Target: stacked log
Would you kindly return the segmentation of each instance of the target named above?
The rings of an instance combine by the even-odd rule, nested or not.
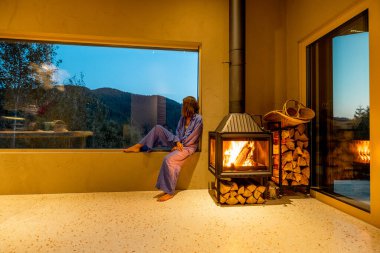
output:
[[[306,134],[306,124],[301,124],[293,128],[289,128],[281,131],[281,142],[278,135],[274,135],[274,152],[275,156],[274,163],[272,181],[279,185],[280,179],[283,186],[288,186],[309,185],[310,171],[310,155],[307,149],[309,145],[309,140]],[[282,169],[282,178],[280,178],[279,169]],[[279,168],[279,159],[281,159],[281,168]]]
[[[220,198],[219,202],[222,204],[234,205],[237,204],[261,204],[265,202],[264,194],[267,188],[251,181],[246,180],[234,181],[221,180],[220,183],[219,194],[220,192]]]

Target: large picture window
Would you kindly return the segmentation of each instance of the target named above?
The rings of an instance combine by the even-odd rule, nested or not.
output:
[[[154,125],[159,124],[174,132],[180,116],[182,99],[187,96],[198,97],[198,51],[131,48],[58,44],[25,41],[3,40],[0,44],[0,148],[19,148],[24,149],[55,148],[119,149],[136,142],[150,130]]]
[[[369,98],[369,51],[368,12],[365,11],[308,46],[308,94],[310,103],[317,113],[312,125],[312,131],[313,167],[315,171],[313,179],[313,185],[315,189],[322,191],[338,199],[367,211],[370,211],[370,152],[369,145],[370,141],[369,126],[370,107]]]

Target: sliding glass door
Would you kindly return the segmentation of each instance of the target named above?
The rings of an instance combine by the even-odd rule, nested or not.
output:
[[[308,98],[311,105],[316,110],[316,118],[312,124],[312,146],[314,175],[313,180],[313,187],[343,201],[368,211],[370,207],[370,201],[369,184],[370,180],[369,119],[370,108],[369,103],[369,54],[368,31],[368,12],[363,12],[331,32],[327,34],[307,47],[308,63]]]

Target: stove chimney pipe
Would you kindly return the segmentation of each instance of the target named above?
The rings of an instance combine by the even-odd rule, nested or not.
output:
[[[230,63],[229,72],[229,113],[245,113],[245,0],[230,0],[229,3],[229,59]]]

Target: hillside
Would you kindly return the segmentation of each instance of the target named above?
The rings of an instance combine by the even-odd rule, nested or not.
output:
[[[108,108],[109,112],[109,119],[121,124],[128,122],[131,116],[131,101],[133,95],[142,96],[142,95],[125,92],[116,89],[108,88],[100,88],[91,91],[94,95],[100,99],[104,105]],[[166,125],[171,129],[176,129],[177,123],[179,119],[181,112],[181,104],[173,100],[166,98]],[[140,113],[144,113],[142,109]]]
[[[131,93],[121,91],[116,89],[108,88],[98,88],[100,89],[91,90],[92,94],[93,94],[101,100],[104,105],[108,108],[109,112],[109,118],[114,121],[118,123],[122,124],[126,122],[130,119],[131,113]]]

